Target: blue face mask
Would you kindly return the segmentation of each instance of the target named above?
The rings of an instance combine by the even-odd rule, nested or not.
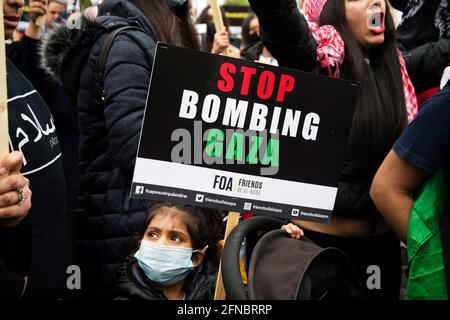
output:
[[[188,248],[156,245],[149,241],[143,240],[141,242],[140,249],[136,252],[135,257],[138,261],[138,263],[148,278],[153,282],[163,286],[169,286],[184,280],[194,267],[191,259],[193,253],[200,250],[193,251],[192,248]]]
[[[166,0],[166,3],[170,9],[171,8],[176,6],[180,6],[184,4],[188,0]]]

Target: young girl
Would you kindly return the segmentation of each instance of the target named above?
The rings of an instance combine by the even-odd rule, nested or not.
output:
[[[138,250],[127,259],[120,269],[116,289],[116,299],[123,300],[137,299],[142,300],[213,300],[218,266],[218,250],[217,246],[221,227],[221,216],[217,210],[167,203],[159,203],[152,206],[149,210],[149,215],[145,230],[140,238],[140,245]]]
[[[328,225],[301,221],[294,221],[302,230],[293,225],[286,226],[287,231],[296,236],[305,235],[322,247],[338,247],[351,257],[365,283],[372,265],[381,269],[381,289],[367,290],[368,298],[398,299],[401,276],[401,259],[399,241],[382,218],[370,198],[369,191],[374,174],[407,122],[407,115],[411,120],[417,111],[417,101],[402,58],[397,48],[394,24],[385,0],[309,0],[303,7],[311,22],[307,23],[300,13],[294,0],[266,1],[249,0],[259,18],[262,37],[265,44],[281,65],[361,82],[348,147],[348,155],[342,169],[332,222]]]

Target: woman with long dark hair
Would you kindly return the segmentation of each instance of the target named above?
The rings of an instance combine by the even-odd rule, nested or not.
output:
[[[262,40],[281,65],[361,82],[348,147],[348,154],[342,169],[332,221],[329,225],[296,220],[294,225],[289,225],[284,229],[296,236],[303,234],[321,246],[326,247],[331,246],[340,248],[350,256],[360,273],[362,280],[367,286],[367,293],[370,298],[397,299],[400,291],[401,265],[400,242],[387,225],[375,207],[369,196],[370,185],[377,169],[408,121],[417,111],[416,98],[402,58],[396,46],[395,26],[385,0],[308,0],[304,9],[311,22],[307,22],[298,10],[295,1],[263,1],[251,0],[250,2],[260,21]]]
[[[198,49],[197,37],[190,15],[190,3],[186,0],[108,0],[100,4],[98,18],[94,20],[82,19],[80,29],[70,29],[65,25],[57,28],[47,39],[43,49],[44,65],[63,84],[77,109],[79,122],[79,189],[80,206],[84,213],[79,228],[79,248],[82,271],[82,286],[92,298],[103,299],[112,298],[112,284],[121,262],[125,259],[136,239],[134,235],[145,223],[150,202],[129,199],[133,171],[152,67],[157,41]],[[103,72],[103,78],[99,86],[103,88],[100,96],[95,81],[95,68],[101,48],[108,34],[121,26],[134,26],[135,28],[122,31],[113,40]]]

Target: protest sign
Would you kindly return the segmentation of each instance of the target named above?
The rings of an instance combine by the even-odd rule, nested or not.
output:
[[[257,214],[329,223],[333,209],[341,167],[347,150],[347,141],[352,121],[358,86],[355,82],[330,78],[290,69],[279,68],[159,43],[154,63],[131,192],[131,198],[176,202],[240,212],[245,211]]]

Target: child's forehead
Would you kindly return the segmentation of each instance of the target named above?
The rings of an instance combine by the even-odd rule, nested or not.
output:
[[[187,231],[186,218],[186,212],[173,208],[163,207],[158,210],[150,222],[148,227],[154,226],[155,227],[173,228],[174,227],[181,228]]]

